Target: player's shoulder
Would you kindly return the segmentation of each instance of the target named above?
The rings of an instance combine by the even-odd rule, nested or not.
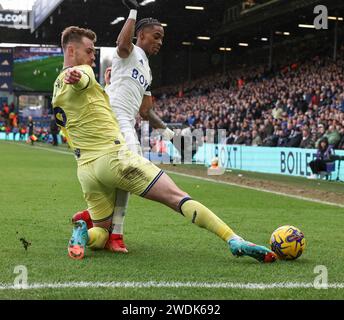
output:
[[[59,74],[56,78],[54,82],[54,90],[61,90],[64,85],[65,69],[62,69]]]
[[[136,45],[134,45],[133,51],[134,55],[140,58],[146,58],[146,54],[142,48]]]
[[[118,47],[115,47],[113,58],[122,60],[126,60],[131,58],[132,57],[137,54],[138,50],[138,48],[135,44],[131,44],[133,45],[133,48],[130,53],[128,57],[124,58],[120,57],[118,51]]]
[[[58,77],[64,77],[65,74],[69,69],[74,68],[80,71],[89,75],[95,74],[91,66],[87,65],[75,65],[77,66],[72,66],[66,67],[63,69],[61,71]]]
[[[94,73],[94,72],[91,66],[89,65],[77,65],[79,66],[75,66],[75,68],[89,75],[93,75]]]
[[[136,46],[138,45],[133,44],[133,52],[135,49],[135,52],[139,52],[141,50],[140,47]]]

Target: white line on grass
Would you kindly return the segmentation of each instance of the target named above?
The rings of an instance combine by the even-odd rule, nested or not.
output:
[[[302,200],[318,203],[327,205],[336,206],[343,208],[344,208],[344,205],[341,204],[324,201],[319,200],[317,199],[304,197],[285,193],[270,190],[266,189],[247,186],[234,183],[227,182],[213,179],[196,176],[177,172],[169,170],[165,170],[165,172],[191,178],[217,183],[227,185],[254,190],[273,194],[297,199]]]
[[[47,151],[59,153],[63,154],[72,155],[74,156],[74,153],[66,151],[59,150],[49,149],[44,147],[36,146],[35,148]]]
[[[277,195],[284,196],[296,199],[317,203],[326,205],[335,206],[342,208],[344,208],[344,205],[325,201],[322,201],[317,199],[299,196],[280,192],[265,189],[261,188],[247,186],[223,181],[207,178],[186,174],[170,170],[164,170],[165,172],[177,175],[196,179],[206,181],[237,187],[242,188],[258,191],[269,193]],[[50,149],[44,147],[34,146],[34,147],[23,144],[16,144],[18,145],[28,147],[35,148],[47,151],[59,153],[63,154],[74,155],[72,152]],[[14,144],[10,142],[6,143]]]
[[[64,151],[60,150],[52,149],[49,148],[36,145],[32,146],[31,144],[21,143],[9,141],[4,140],[6,141],[1,141],[7,144],[13,145],[20,146],[28,148],[32,149],[30,150],[38,149],[53,152],[58,153],[70,155],[74,155],[75,154],[71,152],[73,151]]]
[[[162,282],[151,281],[147,282],[78,282],[56,283],[37,283],[29,284],[26,286],[20,287],[7,284],[0,284],[0,290],[10,290],[23,289],[27,290],[46,289],[84,288],[124,288],[122,289],[131,288],[198,288],[221,289],[233,289],[256,290],[281,289],[316,289],[313,283],[282,282],[280,283],[234,283],[230,282],[220,283],[194,282]],[[328,289],[344,289],[344,283],[334,283],[326,285]],[[321,288],[325,290],[325,287]]]

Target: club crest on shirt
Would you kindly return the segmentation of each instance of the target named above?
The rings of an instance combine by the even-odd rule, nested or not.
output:
[[[58,78],[55,82],[55,87],[59,89],[61,89],[63,85],[62,81],[59,79]]]

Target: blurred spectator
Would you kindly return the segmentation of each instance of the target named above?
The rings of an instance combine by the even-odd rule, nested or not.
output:
[[[9,135],[11,132],[11,127],[8,125],[6,125],[5,128],[5,139],[8,140],[9,140]]]
[[[341,137],[337,129],[332,125],[330,125],[327,131],[324,135],[323,137],[325,137],[328,139],[328,143],[334,148],[336,148],[339,143],[341,139]]]
[[[330,158],[334,153],[333,149],[331,145],[330,146],[327,137],[323,138],[319,141],[319,146],[316,155],[316,159],[310,162],[309,165],[312,171],[313,175],[310,176],[310,178],[317,178],[317,175],[321,172],[327,171],[326,164],[326,163],[331,161]]]
[[[13,137],[13,141],[17,140],[16,139],[16,137],[19,131],[19,129],[17,125],[15,125],[15,127],[14,125],[12,129]]]
[[[300,129],[300,126],[296,126],[295,128],[293,127],[290,132],[290,134],[289,134],[286,146],[289,147],[299,147],[302,139],[302,135],[299,129]]]
[[[52,142],[53,146],[58,146],[58,137],[59,129],[57,124],[56,123],[55,118],[52,114],[50,122],[50,132],[52,136],[53,141]]]
[[[26,134],[27,132],[26,127],[21,125],[19,128],[19,139],[20,141],[24,141],[25,139]]]
[[[27,126],[28,130],[28,144],[30,141],[31,145],[34,145],[34,142],[37,140],[34,134],[34,124],[33,120],[31,116],[28,117],[28,122]]]
[[[251,145],[254,146],[261,146],[262,144],[263,143],[261,138],[257,130],[253,130],[252,133],[252,141]]]
[[[299,146],[302,148],[310,148],[308,149],[314,148],[315,144],[310,133],[310,130],[308,128],[304,128],[302,131],[302,138],[301,142]]]
[[[282,119],[283,110],[282,105],[280,101],[277,101],[275,108],[272,110],[272,114],[275,120],[276,119]]]

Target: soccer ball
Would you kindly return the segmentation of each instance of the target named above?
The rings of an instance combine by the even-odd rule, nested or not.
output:
[[[301,256],[304,250],[306,245],[306,241],[303,234],[300,229],[290,225],[286,225],[278,228],[273,232],[270,239],[270,243],[272,251],[276,253],[279,259],[288,260],[292,260],[296,259]]]

